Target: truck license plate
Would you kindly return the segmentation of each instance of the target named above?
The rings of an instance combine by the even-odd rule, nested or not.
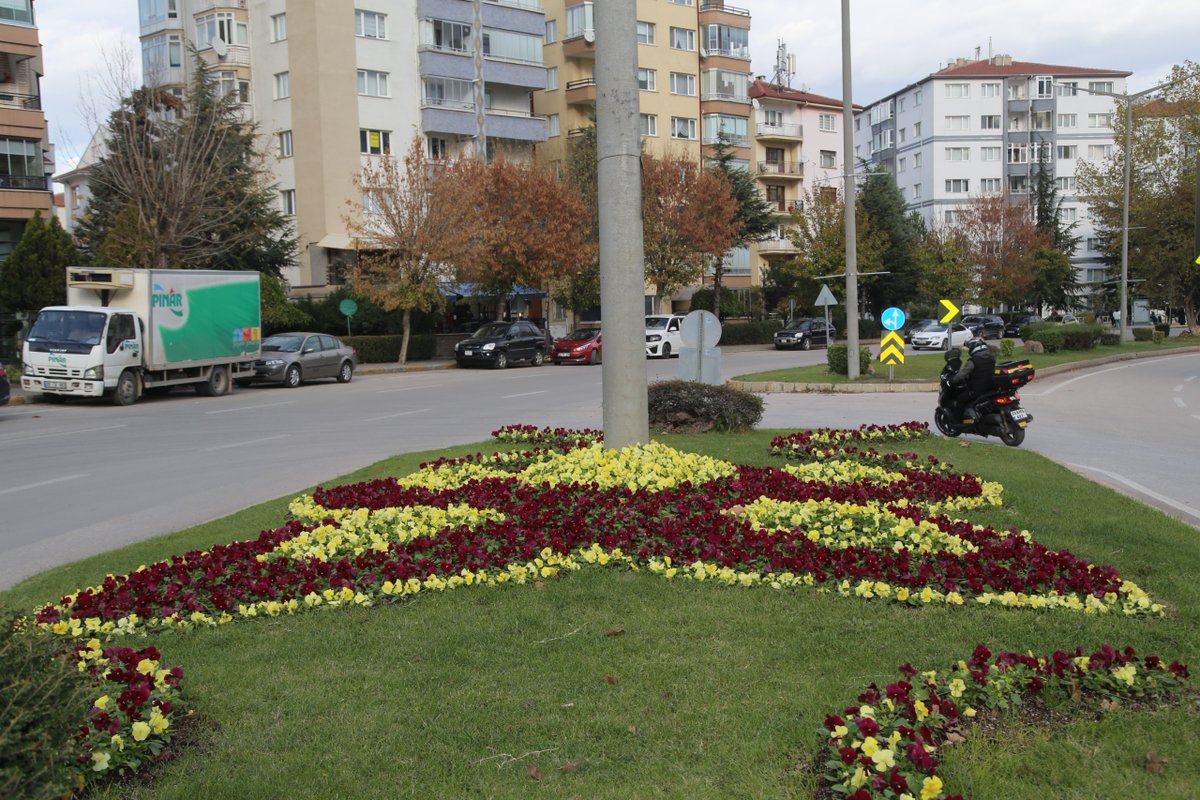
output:
[[[44,387],[48,389],[55,389],[64,390],[69,388],[68,383],[64,381],[48,380],[44,380]]]

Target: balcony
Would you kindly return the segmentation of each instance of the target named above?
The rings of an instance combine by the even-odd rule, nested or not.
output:
[[[733,15],[749,17],[751,12],[749,10],[725,4],[722,0],[706,0],[700,4],[700,13],[714,11],[728,13]]]
[[[596,102],[596,82],[594,78],[586,78],[567,82],[565,86],[565,94],[566,102],[570,105],[581,105],[594,106]]]
[[[765,257],[789,255],[793,255],[799,251],[793,240],[786,238],[779,239],[770,239],[757,242],[757,246],[759,254]]]
[[[42,109],[40,96],[36,95],[17,94],[8,92],[0,92],[0,108],[10,108],[34,111],[39,111]]]
[[[803,126],[798,124],[783,123],[779,124],[757,123],[756,128],[756,137],[761,140],[775,140],[800,141],[803,137]]]
[[[773,162],[767,161],[758,161],[755,175],[764,177],[779,178],[790,178],[798,180],[802,179],[804,172],[804,162],[784,161]]]
[[[566,58],[595,61],[595,36],[594,31],[588,30],[578,34],[569,35],[569,38],[564,38],[562,44],[564,57]]]
[[[8,189],[26,191],[48,191],[49,187],[48,178],[45,176],[25,176],[6,174],[0,174],[0,189]]]
[[[790,199],[780,200],[768,199],[767,202],[771,207],[774,214],[789,215],[794,212],[804,211],[804,200]]]

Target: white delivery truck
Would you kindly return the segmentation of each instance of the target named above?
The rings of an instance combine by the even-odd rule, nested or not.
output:
[[[107,393],[117,405],[132,405],[146,389],[192,384],[202,396],[226,395],[235,379],[254,377],[254,362],[260,353],[260,288],[258,272],[67,267],[67,305],[42,308],[24,341],[22,387],[27,394],[51,397],[99,397]]]

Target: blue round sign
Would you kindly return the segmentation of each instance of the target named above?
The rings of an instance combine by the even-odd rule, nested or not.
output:
[[[902,310],[896,307],[890,307],[885,309],[881,316],[881,323],[888,331],[896,331],[903,327],[906,320],[906,315]]]

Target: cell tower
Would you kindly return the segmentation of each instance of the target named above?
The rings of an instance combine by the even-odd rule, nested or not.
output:
[[[778,40],[777,55],[771,84],[781,88],[790,88],[791,80],[795,73],[795,56],[787,52],[787,48],[782,40]]]

